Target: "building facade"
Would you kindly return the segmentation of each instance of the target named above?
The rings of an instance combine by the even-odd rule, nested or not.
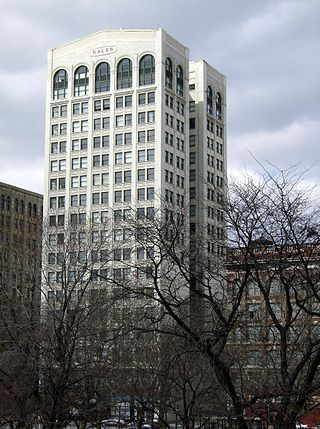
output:
[[[44,205],[44,215],[49,227],[65,229],[69,225],[90,225],[96,238],[111,228],[114,242],[123,243],[115,261],[125,262],[129,259],[142,259],[147,256],[141,254],[127,235],[126,219],[133,208],[139,218],[152,219],[155,211],[166,205],[168,218],[180,216],[188,226],[190,205],[191,233],[200,227],[205,231],[208,253],[219,252],[218,240],[223,238],[223,217],[219,210],[225,190],[225,78],[204,61],[189,63],[189,50],[162,30],[105,30],[48,51],[46,130],[46,179]],[[114,269],[123,276],[128,270],[115,262]],[[51,243],[55,243],[59,253],[59,237],[51,237]],[[52,270],[51,282],[60,283]],[[188,240],[189,231],[184,238]]]
[[[42,195],[4,183],[0,183],[0,291],[1,295],[0,350],[10,350],[10,343],[11,329],[15,329],[15,322],[19,325],[17,329],[26,328],[26,324],[22,328],[18,323],[23,323],[33,317],[38,320],[37,315],[39,311],[40,298],[41,256],[42,207],[43,199]]]

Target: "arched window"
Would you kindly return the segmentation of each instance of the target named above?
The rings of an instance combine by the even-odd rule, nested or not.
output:
[[[5,197],[2,193],[1,198],[1,209],[4,209],[5,207]]]
[[[118,63],[117,70],[117,89],[121,89],[130,88],[132,87],[132,63],[130,59],[126,58],[124,58]]]
[[[181,66],[179,65],[176,70],[176,91],[178,95],[183,96],[183,89],[184,91],[183,84],[184,84],[183,79],[183,71]]]
[[[14,204],[14,209],[17,214],[19,211],[19,200],[17,199],[15,199]]]
[[[165,86],[170,89],[174,88],[173,87],[173,75],[172,66],[172,62],[170,58],[167,58],[165,64]]]
[[[222,119],[222,98],[220,93],[218,92],[217,91],[216,98],[216,118],[220,120]]]
[[[53,98],[56,99],[63,99],[67,97],[68,93],[68,75],[66,71],[62,69],[56,72],[54,76],[53,83]]]
[[[32,204],[30,203],[28,203],[28,214],[31,218],[32,212]]]
[[[155,83],[155,60],[153,56],[149,54],[144,56],[143,56],[141,60],[140,59],[139,70],[139,85],[141,86],[146,85],[150,85]]]
[[[96,93],[105,92],[110,90],[110,67],[108,63],[104,62],[98,65],[95,70],[95,91]]]
[[[23,200],[20,200],[20,213],[23,214],[24,214],[24,211],[25,205]]]
[[[213,114],[213,97],[212,88],[209,86],[208,85],[207,92],[207,113],[211,115]]]
[[[88,68],[85,66],[80,66],[75,70],[74,77],[74,96],[80,96],[87,95],[88,93],[89,83]]]
[[[7,196],[6,201],[6,210],[10,210],[11,206],[11,200],[10,196]]]
[[[37,215],[37,208],[36,204],[33,204],[33,217],[36,217]]]

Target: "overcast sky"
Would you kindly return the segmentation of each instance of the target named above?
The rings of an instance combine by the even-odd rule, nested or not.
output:
[[[308,178],[319,183],[320,175],[320,93],[320,24],[320,0],[69,0],[2,0],[0,26],[2,34],[0,46],[0,87],[2,98],[0,109],[0,181],[6,182],[42,193],[43,185],[46,53],[48,49],[100,30],[111,28],[163,28],[190,49],[190,60],[203,59],[227,76],[228,142],[228,170],[234,174],[243,169],[249,170],[257,168],[253,157],[263,161],[269,161],[283,168],[299,163],[302,169],[312,167]]]

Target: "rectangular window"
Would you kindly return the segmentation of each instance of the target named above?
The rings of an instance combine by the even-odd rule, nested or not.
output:
[[[149,92],[148,95],[148,104],[152,104],[155,103],[155,92],[153,91],[154,92]]]
[[[138,200],[145,200],[145,188],[141,188],[139,189],[138,190]]]
[[[63,178],[59,178],[59,180],[58,185],[59,189],[65,189],[66,181],[65,177],[61,177]]]
[[[54,136],[58,136],[59,134],[59,128],[58,124],[53,124],[55,125],[52,125],[51,131],[51,135]]]
[[[125,96],[125,107],[131,107],[132,105],[132,95],[129,95]]]
[[[138,115],[138,124],[144,124],[146,120],[145,116],[145,112],[139,112]]]
[[[138,169],[138,181],[145,181],[145,169]]]
[[[109,172],[105,172],[107,173],[102,173],[101,176],[101,184],[104,185],[108,184],[109,180]]]
[[[60,160],[59,161],[59,171],[65,171],[66,169],[66,160],[64,159]]]
[[[124,163],[127,164],[132,162],[132,155],[131,151],[129,152],[124,152]]]
[[[152,187],[148,188],[147,189],[147,200],[153,200],[154,198],[154,188]]]
[[[123,183],[122,182],[122,171],[119,171],[115,172],[115,178],[114,183],[117,184]]]
[[[123,156],[122,152],[118,152],[120,153],[115,153],[115,164],[122,164],[123,162]]]
[[[61,141],[59,144],[59,152],[61,153],[65,153],[66,151],[66,141]]]
[[[104,135],[101,140],[102,142],[101,144],[103,148],[107,148],[109,147],[110,137],[109,135]]]
[[[153,149],[148,149],[147,152],[147,161],[154,161],[155,159],[155,150]]]
[[[102,120],[102,128],[105,129],[109,129],[110,127],[110,117],[103,117]]]
[[[155,130],[153,129],[149,130],[147,130],[147,141],[150,142],[154,142],[155,140]]]
[[[53,172],[59,171],[58,170],[58,162],[56,159],[55,161],[51,161],[50,171]]]
[[[122,200],[122,191],[115,191],[114,194],[114,202],[121,202]]]
[[[51,179],[50,182],[50,190],[56,190],[57,188],[57,179]]]
[[[131,190],[129,189],[125,190],[124,191],[124,202],[130,202],[131,200]]]
[[[108,204],[108,192],[101,192],[101,204],[106,204],[104,205]]]
[[[79,205],[82,206],[86,206],[87,199],[87,195],[85,194],[80,194],[79,197]]]
[[[93,140],[93,148],[95,149],[100,148],[101,142],[101,136],[97,136],[99,137],[94,137]]]
[[[80,143],[79,139],[75,139],[77,140],[72,140],[72,148],[73,152],[75,150],[79,150],[80,148]]]
[[[138,104],[141,105],[145,105],[146,103],[146,93],[142,93],[138,95]]]
[[[87,168],[87,157],[81,157],[80,160],[80,168]]]
[[[61,124],[60,125],[60,135],[66,135],[67,133],[67,124],[65,123]]]
[[[94,155],[93,158],[92,166],[95,167],[99,167],[100,165],[100,155]]]
[[[131,182],[131,170],[126,170],[128,171],[124,171],[124,182],[129,183]]]
[[[145,143],[146,139],[146,136],[145,131],[139,131],[138,134],[138,143]]]
[[[100,174],[93,174],[92,178],[93,176],[93,178],[92,182],[93,186],[99,186],[100,184]]]
[[[88,102],[84,102],[82,103],[81,104],[81,113],[83,114],[87,114],[88,112]]]
[[[50,209],[55,209],[57,206],[57,198],[55,197],[51,197],[50,200]]]
[[[88,131],[88,120],[85,120],[81,121],[81,131],[84,132]]]
[[[64,208],[65,206],[65,196],[59,196],[58,199],[58,208]]]
[[[189,139],[189,143],[191,147],[194,146],[195,146],[196,140],[196,136],[194,135],[190,135]]]
[[[55,154],[58,153],[58,142],[52,142],[51,145],[51,154]]]
[[[145,150],[138,150],[138,162],[142,162],[145,161]]]
[[[116,97],[116,108],[122,108],[123,106],[123,96],[118,96],[120,97]]]
[[[94,111],[101,111],[102,109],[102,104],[101,100],[97,100],[95,101],[94,102]]]
[[[124,125],[124,120],[123,115],[117,115],[116,118],[116,127],[119,127]]]
[[[154,180],[154,168],[148,168],[147,171],[147,180]]]
[[[97,191],[97,193],[93,193],[92,196],[92,204],[94,205],[98,205],[100,202],[100,195]]]
[[[78,188],[79,186],[79,177],[77,176],[72,176],[71,179],[71,188]]]
[[[147,122],[152,123],[150,122],[155,122],[155,111],[148,111],[147,114]]]
[[[56,106],[52,107],[52,118],[60,117],[59,116],[59,110],[60,112],[59,106]]]
[[[101,162],[102,160],[101,165],[104,166],[108,166],[109,164],[109,154],[103,154],[101,158]]]
[[[86,187],[87,185],[87,176],[80,176],[80,187]]]
[[[82,138],[80,142],[80,149],[83,150],[87,150],[88,144],[88,139],[86,138]]]
[[[74,121],[72,124],[72,132],[80,132],[80,121]]]
[[[124,144],[127,145],[131,145],[132,143],[132,134],[131,132],[129,133],[125,133],[124,136]]]
[[[94,130],[98,130],[101,129],[101,118],[95,118],[94,121]]]
[[[78,195],[71,195],[70,202],[71,207],[75,207],[78,206]]]
[[[116,134],[115,137],[115,145],[117,145],[118,146],[123,144],[123,134]]]

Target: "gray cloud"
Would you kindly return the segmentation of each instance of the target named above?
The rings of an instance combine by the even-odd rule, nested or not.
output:
[[[0,157],[1,161],[0,180],[42,192],[42,172],[44,145],[44,133],[46,65],[46,50],[103,28],[164,28],[181,42],[190,48],[191,59],[205,59],[228,78],[228,124],[229,146],[228,153],[230,172],[245,166],[254,169],[254,161],[248,150],[258,159],[266,159],[279,164],[300,163],[308,166],[318,158],[319,150],[320,124],[319,119],[320,29],[317,19],[320,15],[320,4],[318,0],[266,0],[262,2],[254,0],[174,0],[125,0],[121,1],[103,0],[79,0],[75,3],[62,0],[12,0],[3,4],[0,21],[2,33],[0,75],[0,90],[3,98],[0,107]],[[310,174],[316,181],[320,176],[320,168],[316,165]]]

